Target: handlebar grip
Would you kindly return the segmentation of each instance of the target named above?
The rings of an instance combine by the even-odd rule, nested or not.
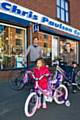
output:
[[[41,77],[40,78],[36,78],[34,74],[32,73],[33,80],[34,78],[36,81],[40,80],[44,77],[48,77],[49,75],[50,74],[45,74],[41,75]]]

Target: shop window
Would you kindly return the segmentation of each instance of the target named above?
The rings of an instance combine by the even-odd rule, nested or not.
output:
[[[57,10],[57,18],[61,20],[62,21],[69,23],[69,0],[56,0]]]
[[[25,54],[25,47],[26,49],[25,43],[25,39],[26,41],[25,36],[25,34],[26,30],[20,27],[17,28],[17,26],[11,26],[10,24],[10,26],[6,24],[2,24],[1,22],[0,27],[0,69],[13,69],[26,67],[26,65],[23,66],[22,64],[26,58],[24,52]]]

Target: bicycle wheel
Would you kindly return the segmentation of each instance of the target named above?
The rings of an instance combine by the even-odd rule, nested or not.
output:
[[[15,76],[11,79],[9,81],[10,87],[15,90],[21,90],[24,86],[23,78],[24,74],[19,73],[19,75]]]
[[[27,99],[25,103],[24,110],[26,116],[29,117],[33,116],[35,113],[37,109],[38,101],[38,97],[36,93],[34,92],[30,93],[30,94]]]
[[[61,104],[65,103],[66,99],[67,101],[68,95],[68,91],[66,87],[66,85],[65,87],[62,83],[58,88],[57,87],[54,93],[54,100],[57,104]]]
[[[79,90],[80,90],[80,71],[78,71],[75,77],[75,81]]]

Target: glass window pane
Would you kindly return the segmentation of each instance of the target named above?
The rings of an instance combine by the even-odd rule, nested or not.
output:
[[[60,18],[60,9],[61,8],[57,7],[57,17]]]
[[[66,22],[69,22],[69,16],[67,11],[66,14]]]
[[[65,10],[61,9],[61,20],[64,21],[65,21],[65,16],[64,18],[65,13],[64,15],[64,11]]]
[[[68,10],[68,2],[65,2],[65,10],[69,11]]]
[[[61,0],[61,8],[64,8],[64,0]]]
[[[62,0],[57,0],[57,5],[60,6],[60,1]]]

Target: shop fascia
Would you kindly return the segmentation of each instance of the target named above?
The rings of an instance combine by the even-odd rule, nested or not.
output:
[[[2,13],[17,17],[31,22],[39,24],[45,25],[49,27],[54,28],[58,30],[63,31],[70,34],[74,35],[78,37],[80,37],[80,30],[74,28],[65,24],[50,18],[46,16],[32,10],[25,8],[14,3],[10,2],[6,0],[1,0],[0,3],[0,13]]]

